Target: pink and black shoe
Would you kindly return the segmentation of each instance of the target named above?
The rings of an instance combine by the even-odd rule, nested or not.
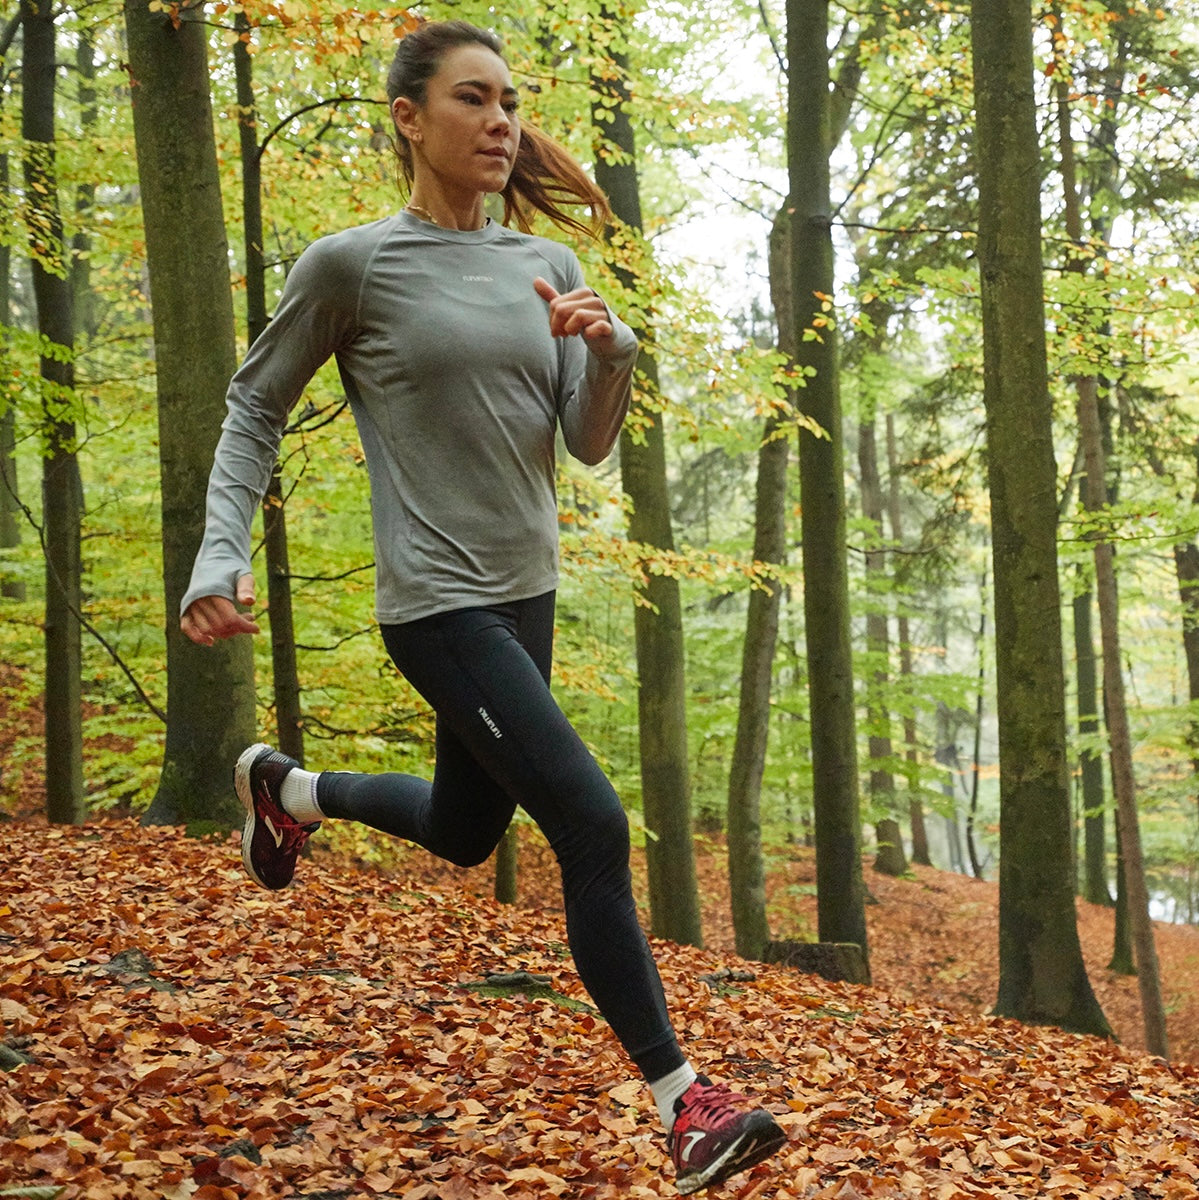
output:
[[[238,797],[246,811],[241,846],[243,863],[248,874],[261,886],[273,890],[285,888],[292,880],[297,859],[310,835],[319,828],[319,822],[304,824],[289,815],[282,807],[280,793],[283,780],[290,771],[299,765],[295,760],[259,742],[241,753],[234,771],[234,783]]]
[[[676,1185],[680,1193],[688,1194],[719,1183],[733,1175],[748,1169],[777,1151],[786,1141],[786,1135],[767,1111],[752,1106],[746,1098],[700,1075],[675,1103],[676,1119],[668,1138],[668,1146],[676,1171]]]

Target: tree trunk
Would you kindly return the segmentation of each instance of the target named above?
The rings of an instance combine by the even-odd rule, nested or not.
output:
[[[964,874],[966,866],[962,848],[960,826],[957,809],[957,781],[960,774],[958,750],[951,724],[949,707],[943,702],[937,704],[935,719],[935,761],[945,768],[941,790],[945,800],[945,810],[944,820],[951,870]]]
[[[267,609],[272,657],[272,675],[278,748],[303,765],[305,761],[301,693],[297,664],[285,505],[280,470],[277,462],[263,500],[263,522],[267,583]],[[233,46],[239,113],[239,132],[242,169],[243,220],[247,302],[247,346],[252,346],[268,324],[267,312],[261,170],[262,151],[258,141],[256,108],[253,84],[253,60],[246,43],[238,39]],[[240,33],[251,29],[244,10],[235,14],[235,27]]]
[[[1182,614],[1182,637],[1187,668],[1189,699],[1193,707],[1199,708],[1199,624],[1199,548],[1194,541],[1174,546],[1174,557]],[[1191,721],[1189,733],[1189,741],[1193,773],[1199,778],[1199,721]],[[1199,507],[1199,489],[1193,502]],[[1199,802],[1199,789],[1197,789],[1197,802]]]
[[[1128,896],[1128,911],[1137,969],[1147,1050],[1164,1058],[1170,1055],[1140,833],[1130,730],[1123,675],[1118,613],[1119,600],[1112,543],[1102,538],[1094,543],[1095,581],[1100,620],[1105,706],[1113,786]],[[1086,476],[1083,491],[1086,512],[1097,516],[1107,508],[1106,459],[1099,408],[1098,380],[1093,376],[1075,378],[1080,439],[1084,454]],[[1082,246],[1082,228],[1074,165],[1073,138],[1065,89],[1059,84],[1060,141],[1067,233],[1073,245]],[[1084,269],[1082,258],[1072,258],[1069,267],[1080,272]]]
[[[977,639],[978,666],[971,760],[971,779],[965,829],[966,847],[972,876],[980,880],[984,878],[984,871],[980,861],[974,836],[975,821],[978,807],[981,773],[981,748],[985,701],[986,661],[986,617],[985,596],[987,583],[985,570],[980,587],[980,608]]]
[[[42,353],[40,360],[45,445],[43,461],[43,546],[46,570],[45,631],[45,771],[47,816],[52,822],[81,823],[86,815],[82,768],[81,638],[81,545],[82,487],[75,449],[74,336],[70,270],[64,243],[55,164],[56,34],[50,0],[26,0],[23,6],[22,131],[25,142],[25,184],[29,207],[33,287],[42,342],[57,347],[57,353]]]
[[[71,282],[74,310],[75,334],[87,345],[94,338],[97,328],[96,302],[91,283],[91,262],[92,240],[87,224],[95,206],[96,182],[86,177],[77,183],[75,191],[75,210],[78,229],[72,241]],[[95,81],[95,49],[92,32],[84,28],[77,33],[75,71],[78,82],[81,139],[86,142],[94,138],[99,114]]]
[[[1106,877],[1105,799],[1102,759],[1084,743],[1099,734],[1097,669],[1092,627],[1093,590],[1088,586],[1074,598],[1073,605],[1078,728],[1084,744],[1080,757],[1084,839],[1083,872],[1083,894],[1091,903],[1112,904]],[[1068,224],[1077,243],[1082,235],[1073,140],[1070,128],[1068,89],[1060,76],[1055,86],[1059,123],[1062,168]]]
[[[638,702],[643,813],[650,836],[646,848],[652,933],[683,944],[703,945],[692,830],[681,604],[678,580],[648,572],[635,608],[634,623],[639,685]],[[621,51],[609,48],[613,69],[593,83],[599,97],[592,116],[600,144],[595,163],[595,181],[609,197],[615,218],[636,235],[643,231],[635,139],[628,113],[627,60]],[[674,550],[666,469],[664,413],[647,410],[634,399],[634,414],[644,434],[639,442],[626,427],[620,438],[621,483],[632,505],[628,534],[631,542],[649,547],[649,552]],[[639,388],[654,400],[660,394],[650,329],[640,329]],[[626,265],[617,265],[616,273],[631,294],[637,282]],[[612,29],[619,29],[619,20],[609,14]]]
[[[0,404],[0,550],[16,549],[21,543],[21,510],[16,455],[16,410],[10,399]],[[11,250],[7,241],[0,241],[0,368],[5,378],[11,378],[10,354]],[[0,569],[0,597],[20,601],[26,599],[25,581],[18,575]],[[10,191],[8,154],[0,152],[0,187],[6,195]]]
[[[519,843],[517,822],[513,821],[507,828],[498,845],[494,855],[495,865],[494,869],[493,892],[494,897],[498,902],[513,905],[517,902],[518,893]]]
[[[984,379],[994,575],[1000,780],[999,1014],[1082,1032],[1111,1034],[1086,974],[1079,941],[1073,895],[1061,621],[1056,548],[1057,502],[1045,338],[1039,200],[1041,171],[1034,96],[1031,11],[1025,0],[974,0],[970,10],[977,113],[975,155],[980,197],[979,252],[984,346]]]
[[[1170,1054],[1140,833],[1130,730],[1124,685],[1118,619],[1118,595],[1112,543],[1100,540],[1094,546],[1096,583],[1103,652],[1103,673],[1106,719],[1127,914],[1139,986],[1146,1045],[1149,1052],[1167,1059]],[[1086,454],[1086,509],[1094,515],[1106,508],[1105,459],[1102,443],[1096,380],[1090,377],[1076,379],[1080,432]]]
[[[1083,868],[1083,894],[1087,902],[1109,906],[1113,903],[1107,880],[1104,779],[1101,756],[1084,745],[1080,756],[1084,841]],[[1092,628],[1092,612],[1093,592],[1088,588],[1073,599],[1078,726],[1080,735],[1086,740],[1093,740],[1099,731],[1097,677],[1097,667]]]
[[[1134,964],[1129,913],[1128,896],[1119,828],[1117,823],[1116,836],[1117,857],[1116,870],[1116,897],[1114,913],[1113,944],[1112,955],[1107,968],[1111,972],[1128,976],[1136,975],[1136,968]]]
[[[865,553],[866,591],[867,596],[866,633],[867,660],[871,665],[866,688],[866,708],[870,765],[869,790],[871,806],[876,814],[876,852],[874,870],[897,877],[907,871],[908,864],[896,810],[894,775],[889,765],[893,751],[887,695],[889,680],[890,636],[888,617],[883,607],[888,582],[884,555],[883,496],[877,453],[876,417],[872,413],[859,424],[858,455],[863,516],[872,528],[867,534],[868,547]]]
[[[906,784],[909,796],[908,810],[911,835],[912,861],[921,865],[932,866],[922,801],[919,794],[919,758],[916,713],[909,707],[903,717]],[[888,465],[888,507],[892,541],[895,546],[902,546],[903,537],[899,482],[899,471],[894,416],[889,412],[886,416],[886,438]],[[912,686],[913,668],[910,623],[907,614],[901,611],[897,624],[900,659],[900,673],[909,695],[915,694]]]
[[[1188,681],[1188,697],[1193,710],[1199,708],[1199,608],[1199,547],[1194,540],[1179,542],[1172,548],[1180,603],[1182,641]],[[1199,719],[1192,718],[1188,731],[1188,742],[1194,775],[1199,779]],[[1151,452],[1146,456],[1156,476],[1163,478],[1168,475],[1168,467],[1155,453]],[[1199,509],[1199,476],[1191,496],[1191,505]],[[1199,445],[1192,448],[1192,460],[1199,466]],[[1195,796],[1199,803],[1199,789]]]
[[[783,584],[774,579],[764,588],[750,589],[741,667],[738,716],[730,770],[728,800],[728,853],[732,918],[737,953],[745,958],[758,959],[770,937],[766,909],[765,869],[762,854],[760,803],[770,724],[770,699]],[[780,566],[785,559],[787,477],[793,421],[777,410],[767,417],[759,450],[756,486],[753,561]],[[770,236],[769,275],[781,352],[793,355],[794,330],[789,317],[789,297],[785,283],[789,259],[788,220],[785,212],[777,214]]]
[[[789,206],[792,210],[791,292],[798,365],[807,383],[800,394],[804,414],[820,427],[823,437],[803,428],[799,440],[806,641],[809,665],[817,882],[818,937],[822,941],[858,943],[868,957],[862,872],[854,688],[849,627],[843,440],[831,300],[834,289],[834,261],[831,235],[828,22],[828,0],[787,0]]]
[[[770,937],[766,909],[766,889],[761,832],[761,787],[769,738],[771,684],[783,585],[777,578],[750,590],[742,657],[737,724],[730,768],[727,831],[732,916],[737,954],[755,960]],[[791,422],[774,414],[765,421],[763,442],[759,450],[755,503],[754,561],[780,565],[784,559],[785,505]]]
[[[231,765],[255,732],[253,655],[250,638],[238,637],[207,648],[193,644],[179,629],[179,609],[203,531],[207,478],[225,409],[224,397],[236,360],[228,255],[213,131],[204,23],[198,6],[178,21],[150,10],[148,0],[127,0],[125,8],[137,154],[155,333],[159,424],[168,691],[168,715],[163,768],[158,790],[144,818],[148,822],[234,828],[243,818],[230,784]]]

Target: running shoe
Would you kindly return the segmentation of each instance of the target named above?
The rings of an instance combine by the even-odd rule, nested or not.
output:
[[[299,764],[295,760],[259,742],[247,748],[239,758],[234,771],[235,790],[246,812],[241,845],[243,863],[248,874],[261,886],[273,890],[285,888],[292,880],[297,859],[310,835],[319,828],[319,822],[305,824],[294,819],[283,809],[280,797],[281,786],[286,775]]]
[[[778,1150],[786,1141],[786,1135],[767,1111],[752,1107],[746,1098],[700,1075],[675,1103],[676,1119],[668,1139],[668,1146],[676,1171],[676,1185],[680,1193],[689,1194],[718,1183],[753,1166]]]

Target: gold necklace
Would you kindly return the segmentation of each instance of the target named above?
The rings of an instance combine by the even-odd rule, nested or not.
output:
[[[409,202],[406,206],[406,210],[436,226],[441,227],[439,223],[430,211],[422,206]]]

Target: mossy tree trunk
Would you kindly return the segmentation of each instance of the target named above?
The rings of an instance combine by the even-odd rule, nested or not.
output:
[[[224,397],[236,360],[228,252],[214,139],[203,9],[188,7],[174,21],[168,13],[150,12],[149,0],[126,0],[125,13],[137,155],[155,333],[162,503],[163,568],[168,679],[168,717],[163,768],[157,792],[145,816],[146,822],[235,827],[243,817],[229,781],[233,762],[255,733],[253,653],[249,638],[238,637],[208,648],[195,645],[179,630],[179,609],[203,531],[207,479],[225,410]]]
[[[46,813],[51,822],[81,823],[86,815],[82,765],[81,626],[82,594],[81,565],[82,485],[76,452],[73,296],[59,200],[55,156],[56,34],[51,0],[26,0],[22,7],[22,131],[25,142],[24,176],[29,209],[32,282],[44,351],[40,359],[43,425],[42,536],[45,561],[45,683]]]
[[[831,308],[834,286],[829,157],[831,146],[827,0],[787,0],[789,206],[792,211],[791,291],[798,367],[806,378],[798,397],[803,412],[822,432],[801,429],[799,441],[805,618],[812,742],[818,933],[820,941],[857,943],[868,954],[862,869],[854,685],[849,623],[843,437],[837,366],[837,347]]]
[[[976,89],[976,163],[980,196],[979,251],[984,342],[984,386],[992,523],[1000,780],[999,1014],[1082,1032],[1111,1033],[1087,976],[1080,946],[1074,904],[1061,619],[1056,546],[1057,504],[1045,335],[1039,205],[1041,174],[1034,90],[1031,11],[1025,0],[975,0],[971,7],[972,52]]]

